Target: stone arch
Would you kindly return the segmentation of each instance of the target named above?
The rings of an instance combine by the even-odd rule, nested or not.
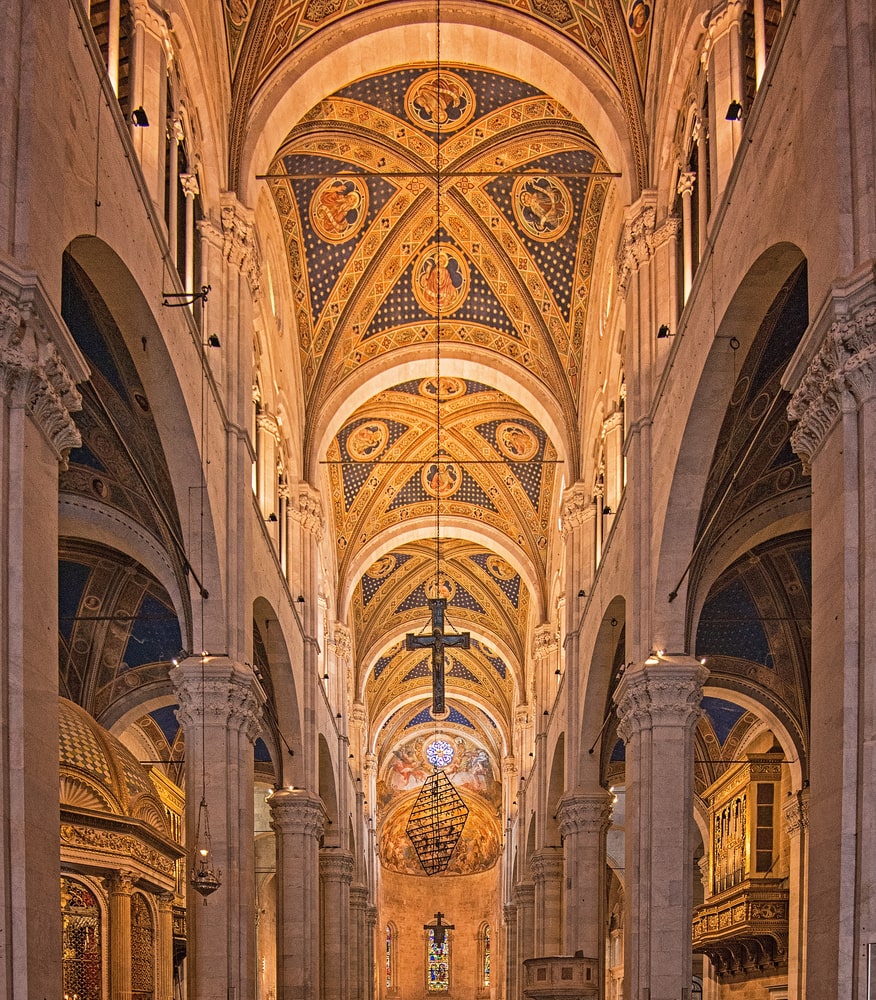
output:
[[[549,776],[547,795],[547,811],[545,816],[544,833],[544,842],[546,846],[561,846],[561,838],[558,817],[560,803],[565,787],[565,734],[560,732],[555,745]]]
[[[613,669],[617,661],[619,646],[624,643],[620,662],[626,661],[626,599],[617,594],[606,606],[590,653],[586,689],[582,698],[583,712],[580,720],[570,720],[570,724],[580,725],[580,750],[577,766],[579,773],[566,776],[569,788],[587,784],[596,785],[600,783],[600,763],[606,744],[606,735],[613,730],[605,725],[607,715],[612,711],[610,698],[618,679]]]
[[[675,462],[662,522],[654,526],[661,540],[656,569],[656,588],[653,618],[655,644],[666,649],[681,650],[685,648],[685,614],[687,599],[687,569],[697,534],[698,516],[709,469],[701,456],[713,454],[733,388],[733,372],[727,361],[731,337],[739,342],[740,364],[750,348],[762,320],[783,284],[804,258],[799,248],[789,243],[778,243],[765,250],[750,267],[732,297],[719,324],[691,399]]]
[[[339,847],[342,836],[341,823],[338,806],[338,797],[333,758],[324,735],[319,733],[318,742],[318,771],[319,793],[325,812],[325,824],[321,847]]]

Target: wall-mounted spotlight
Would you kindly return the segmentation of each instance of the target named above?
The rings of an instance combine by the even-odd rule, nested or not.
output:
[[[273,512],[264,520],[271,523],[276,523],[278,520],[277,514]]]
[[[324,673],[323,678],[324,681],[329,681],[330,677],[328,673]]]
[[[740,102],[733,100],[729,104],[725,118],[729,121],[740,121],[743,117],[743,107]]]
[[[586,592],[583,588],[578,591],[578,598],[582,598],[586,597]]]
[[[298,595],[297,599],[297,603],[305,603],[305,599],[303,595]]]
[[[561,671],[559,667],[558,666],[555,670],[555,675],[559,678],[561,675]]]
[[[148,117],[142,105],[131,112],[131,118],[132,124],[138,127],[148,127],[150,123],[149,122]]]
[[[659,340],[666,339],[674,335],[667,324],[662,324],[658,327],[657,334],[657,339]]]
[[[221,348],[221,343],[220,339],[217,334],[214,333],[210,335],[204,345],[213,348]]]
[[[614,513],[613,509],[609,505],[605,505],[602,510],[602,515],[610,515]]]

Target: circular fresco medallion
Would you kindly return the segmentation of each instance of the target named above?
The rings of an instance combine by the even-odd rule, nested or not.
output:
[[[489,573],[496,579],[503,582],[512,580],[516,575],[515,569],[502,557],[496,555],[492,555],[487,558],[486,566]]]
[[[455,130],[466,124],[471,118],[475,109],[475,100],[473,92],[466,82],[459,76],[446,70],[428,72],[417,78],[407,90],[404,100],[405,112],[411,121],[428,129]]]
[[[541,175],[517,177],[512,190],[512,206],[515,220],[525,233],[538,240],[545,241],[555,240],[565,233],[571,221],[573,204],[571,196],[565,185],[556,178]]]
[[[465,394],[467,390],[466,382],[461,378],[443,376],[439,378],[433,377],[424,379],[419,386],[420,395],[433,400],[437,398],[441,401],[459,397]]]
[[[389,430],[387,424],[381,420],[369,420],[360,424],[351,431],[346,440],[346,449],[351,458],[357,461],[372,461],[380,455],[385,448],[389,438]]]
[[[522,424],[515,422],[503,422],[496,427],[496,444],[501,454],[512,461],[521,462],[530,461],[539,451],[539,441],[535,434]]]
[[[443,461],[434,461],[424,465],[421,474],[421,480],[424,490],[431,496],[440,499],[445,499],[451,497],[458,491],[462,480],[461,471],[455,463]]]
[[[467,266],[463,258],[452,248],[439,245],[433,245],[425,249],[414,266],[412,274],[413,291],[416,299],[423,309],[433,315],[447,316],[459,308],[466,297],[469,285],[469,275]]]
[[[364,182],[357,178],[347,177],[345,178],[331,178],[323,182],[316,190],[311,199],[309,212],[311,224],[319,236],[331,243],[340,243],[349,239],[361,228],[367,212],[368,200],[368,190]]]
[[[452,762],[455,752],[453,747],[448,741],[441,739],[437,739],[429,743],[425,748],[425,755],[432,766],[439,769],[447,766]]]
[[[390,575],[396,567],[397,563],[395,555],[391,554],[386,554],[374,562],[366,572],[367,577],[378,580],[384,579]]]
[[[449,603],[455,595],[456,591],[456,584],[450,577],[443,575],[437,580],[433,577],[428,580],[424,586],[424,590],[428,599],[442,598]]]

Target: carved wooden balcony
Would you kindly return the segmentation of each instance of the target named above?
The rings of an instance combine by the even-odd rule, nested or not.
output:
[[[696,907],[693,919],[693,950],[708,957],[719,977],[779,968],[787,963],[788,919],[789,894],[783,878],[757,878],[743,880]]]

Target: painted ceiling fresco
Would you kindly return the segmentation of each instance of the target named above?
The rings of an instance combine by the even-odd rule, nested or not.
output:
[[[374,357],[434,341],[440,305],[442,342],[463,343],[501,355],[539,378],[573,417],[583,351],[583,334],[595,243],[608,183],[607,168],[586,129],[555,101],[528,84],[466,66],[442,67],[440,85],[435,70],[421,65],[363,79],[321,102],[295,126],[270,168],[270,186],[282,225],[296,300],[302,370],[307,396],[317,406],[351,374]],[[435,174],[441,167],[440,197]]]

